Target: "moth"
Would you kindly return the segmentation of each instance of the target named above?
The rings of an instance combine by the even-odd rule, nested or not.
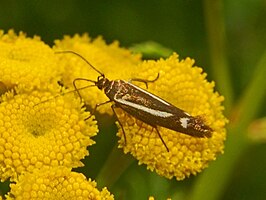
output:
[[[92,113],[94,113],[99,106],[113,102],[111,107],[118,120],[123,132],[126,144],[126,136],[122,124],[117,115],[115,109],[116,107],[120,108],[130,115],[153,127],[156,131],[163,144],[168,152],[170,152],[157,127],[162,127],[194,137],[201,138],[207,137],[208,138],[212,136],[212,130],[209,126],[205,124],[203,119],[199,116],[192,116],[183,110],[175,106],[161,98],[133,84],[132,81],[137,81],[145,83],[147,88],[148,82],[155,82],[159,77],[159,73],[155,80],[131,79],[130,82],[122,80],[110,80],[101,72],[97,69],[88,61],[83,57],[77,53],[72,51],[60,51],[59,53],[71,53],[77,55],[87,63],[92,69],[96,71],[99,75],[96,81],[83,78],[78,78],[73,81],[74,88],[78,93],[76,82],[81,80],[91,82],[101,90],[103,90],[106,95],[109,99],[109,101],[97,104]]]

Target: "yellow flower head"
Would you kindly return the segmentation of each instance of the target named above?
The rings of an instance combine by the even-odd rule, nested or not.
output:
[[[66,36],[62,41],[56,40],[54,50],[57,51],[71,50],[77,53],[83,57],[95,67],[108,77],[108,78],[113,79],[124,79],[126,80],[134,77],[137,70],[137,64],[141,63],[141,59],[140,55],[134,55],[128,50],[119,47],[119,43],[117,41],[107,45],[100,36],[96,40],[92,40],[86,35],[81,36],[76,35],[72,38]],[[63,77],[63,83],[68,87],[73,87],[73,80],[77,78],[84,78],[92,80],[97,81],[97,76],[101,75],[91,68],[86,62],[76,55],[67,53],[57,54],[60,59],[59,65],[65,67],[65,71]],[[93,87],[80,91],[82,98],[84,98],[86,104],[94,107],[98,103],[106,102],[108,99],[102,91],[95,87]],[[98,111],[102,113],[107,111],[110,115],[112,112],[109,105],[106,105],[99,107]],[[93,85],[93,83],[84,81],[77,81],[77,87],[80,88],[89,85]]]
[[[159,72],[159,79],[152,83],[148,83],[148,91],[160,97],[193,116],[200,116],[206,124],[213,130],[211,138],[197,138],[158,126],[159,133],[169,149],[169,153],[154,128],[131,116],[120,109],[117,109],[118,117],[125,131],[126,143],[121,127],[117,135],[121,138],[119,142],[125,153],[130,153],[139,160],[139,164],[146,164],[150,170],[154,170],[159,174],[168,178],[176,177],[177,180],[181,180],[187,177],[191,174],[195,174],[207,167],[209,161],[215,160],[217,154],[223,152],[224,142],[226,136],[224,127],[227,121],[222,113],[223,107],[221,104],[223,97],[213,91],[214,83],[207,82],[205,73],[202,73],[202,69],[198,67],[193,67],[194,61],[189,58],[179,61],[178,56],[175,54],[166,60],[152,61],[146,61],[139,65],[138,77],[143,79],[150,80],[154,79]],[[134,82],[137,85],[144,88],[146,84]]]
[[[16,184],[11,184],[11,190],[7,196],[7,200],[13,200],[11,199],[22,200],[33,200],[37,199],[58,200],[80,199],[81,200],[85,199],[106,200],[113,200],[114,196],[105,188],[100,191],[95,187],[97,186],[96,182],[91,180],[92,179],[87,180],[83,174],[75,172],[71,172],[70,168],[62,167],[55,167],[53,168],[45,168],[41,170],[36,170],[32,173],[26,173],[20,176]]]
[[[154,200],[156,199],[152,196],[151,196],[147,199],[150,200]],[[167,200],[171,200],[171,198],[167,198]]]
[[[81,107],[80,99],[70,94],[54,97],[58,92],[49,90],[26,92],[18,88],[15,92],[8,92],[1,96],[0,113],[0,175],[1,181],[10,178],[16,180],[17,176],[26,171],[30,172],[35,168],[39,169],[44,166],[60,166],[75,167],[82,166],[81,159],[88,155],[87,147],[95,142],[89,138],[97,134],[98,129],[93,117],[85,121],[90,114]]]
[[[42,42],[38,37],[31,38],[27,38],[22,32],[17,36],[11,29],[6,35],[0,29],[0,81],[5,84],[7,88],[12,88],[16,85],[23,85],[29,89],[36,88],[40,88],[43,84],[50,83],[58,81],[63,68],[57,65],[57,58],[54,53],[52,49],[47,45]]]

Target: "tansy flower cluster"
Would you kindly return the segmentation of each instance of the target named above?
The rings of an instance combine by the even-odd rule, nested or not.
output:
[[[0,78],[1,86],[0,109],[0,174],[1,182],[9,178],[14,184],[11,185],[11,193],[5,197],[9,199],[42,199],[46,197],[53,199],[60,196],[60,199],[69,199],[69,197],[87,196],[93,199],[104,199],[103,196],[107,199],[114,199],[105,188],[102,192],[97,190],[94,182],[85,180],[83,175],[70,172],[72,168],[83,166],[82,159],[89,154],[87,147],[95,143],[91,138],[98,132],[97,124],[93,117],[90,113],[86,111],[84,106],[80,99],[73,93],[68,93],[68,90],[58,84],[62,79],[62,75],[64,70],[63,66],[58,65],[58,59],[53,50],[47,45],[42,42],[38,37],[30,38],[26,37],[23,33],[16,35],[12,30],[5,34],[1,30],[0,35]],[[55,184],[59,184],[55,191],[51,189]],[[64,195],[61,194],[68,189],[72,191]],[[55,182],[62,178],[67,181]],[[39,183],[42,178],[45,183]],[[36,181],[36,185],[31,184]]]
[[[175,53],[167,59],[163,59],[156,61],[142,61],[140,55],[132,54],[129,50],[119,47],[118,42],[107,45],[101,37],[91,40],[87,35],[71,37],[67,36],[62,40],[56,40],[52,49],[37,37],[29,38],[23,33],[15,34],[12,30],[6,34],[2,31],[0,35],[0,167],[0,177],[2,181],[9,178],[16,183],[11,185],[11,191],[7,197],[11,200],[14,196],[23,199],[47,197],[54,199],[70,191],[68,198],[76,196],[90,196],[96,199],[113,199],[112,195],[105,189],[98,191],[95,182],[86,179],[80,174],[71,172],[72,168],[82,166],[81,159],[90,154],[86,148],[95,143],[91,138],[99,131],[93,116],[86,110],[84,105],[91,108],[98,104],[109,100],[103,92],[96,87],[90,87],[85,90],[79,90],[81,98],[73,92],[73,81],[78,78],[96,81],[100,74],[78,56],[64,51],[75,51],[94,66],[110,80],[118,79],[125,80],[136,78],[147,80],[154,80],[160,74],[157,80],[146,85],[141,82],[133,82],[138,86],[160,97],[193,116],[200,116],[207,125],[213,130],[211,138],[197,138],[161,127],[157,127],[168,148],[168,152],[154,128],[131,116],[120,108],[115,108],[119,120],[118,127],[119,147],[123,149],[125,153],[130,153],[142,164],[146,164],[148,169],[168,178],[176,177],[177,181],[196,174],[208,166],[208,162],[215,159],[218,154],[223,153],[224,141],[226,137],[225,128],[227,121],[222,113],[223,109],[222,102],[224,98],[214,91],[214,83],[206,81],[206,75],[201,68],[194,66],[194,60],[187,58],[181,61]],[[99,107],[98,112],[112,114],[111,103]],[[84,81],[76,81],[77,88],[93,86],[94,82]],[[51,185],[56,186],[55,193],[51,193]]]

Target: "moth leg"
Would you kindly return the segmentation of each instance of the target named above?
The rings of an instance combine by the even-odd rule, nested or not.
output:
[[[160,133],[157,127],[158,126],[152,126],[152,132],[154,128],[155,129],[160,139],[165,147],[167,151],[168,152],[169,152],[169,148],[167,146]],[[143,127],[141,126],[140,126],[139,130]]]
[[[160,75],[159,73],[158,73],[156,78],[152,80],[149,80],[137,78],[133,78],[128,81],[130,82],[135,81],[144,83],[146,85],[146,89],[148,89],[148,83],[152,83],[158,80]]]
[[[92,112],[91,111],[91,115],[87,118],[84,120],[88,120],[93,114],[94,116],[94,114],[99,106],[101,106],[108,103],[113,102],[110,100],[107,101],[102,103],[96,104]]]
[[[115,112],[115,107],[116,107],[114,103],[111,107],[115,115],[115,117],[116,117],[119,124],[122,130],[125,141],[125,146],[127,144],[126,137],[126,135],[122,124],[117,115],[116,110]]]
[[[115,104],[114,103],[111,107],[115,115],[120,126],[122,130],[125,141],[125,144],[127,144],[126,137],[126,135],[122,124],[118,117],[116,112],[114,108],[115,108]],[[169,152],[169,148],[167,146],[160,133],[157,127],[156,126],[152,126],[152,129],[153,127],[156,131],[160,139],[165,147],[167,151],[168,152]],[[140,129],[143,127],[138,128]]]
[[[157,127],[155,125],[154,127],[158,135],[165,147],[168,152],[169,152],[169,150],[167,146],[160,133]]]

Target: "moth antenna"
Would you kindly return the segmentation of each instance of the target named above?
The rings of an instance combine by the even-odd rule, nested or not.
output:
[[[58,94],[50,98],[45,100],[38,103],[33,106],[34,107],[41,104],[55,99],[61,96],[71,93],[81,90],[91,87],[95,87],[95,85],[89,85],[87,86],[86,86],[76,89],[65,92],[61,94]]]
[[[104,77],[104,74],[101,72],[96,68],[87,60],[82,56],[79,54],[73,51],[69,50],[65,50],[63,51],[57,51],[55,52],[56,54],[69,53],[73,54],[79,57],[83,60],[92,68],[102,76]]]

